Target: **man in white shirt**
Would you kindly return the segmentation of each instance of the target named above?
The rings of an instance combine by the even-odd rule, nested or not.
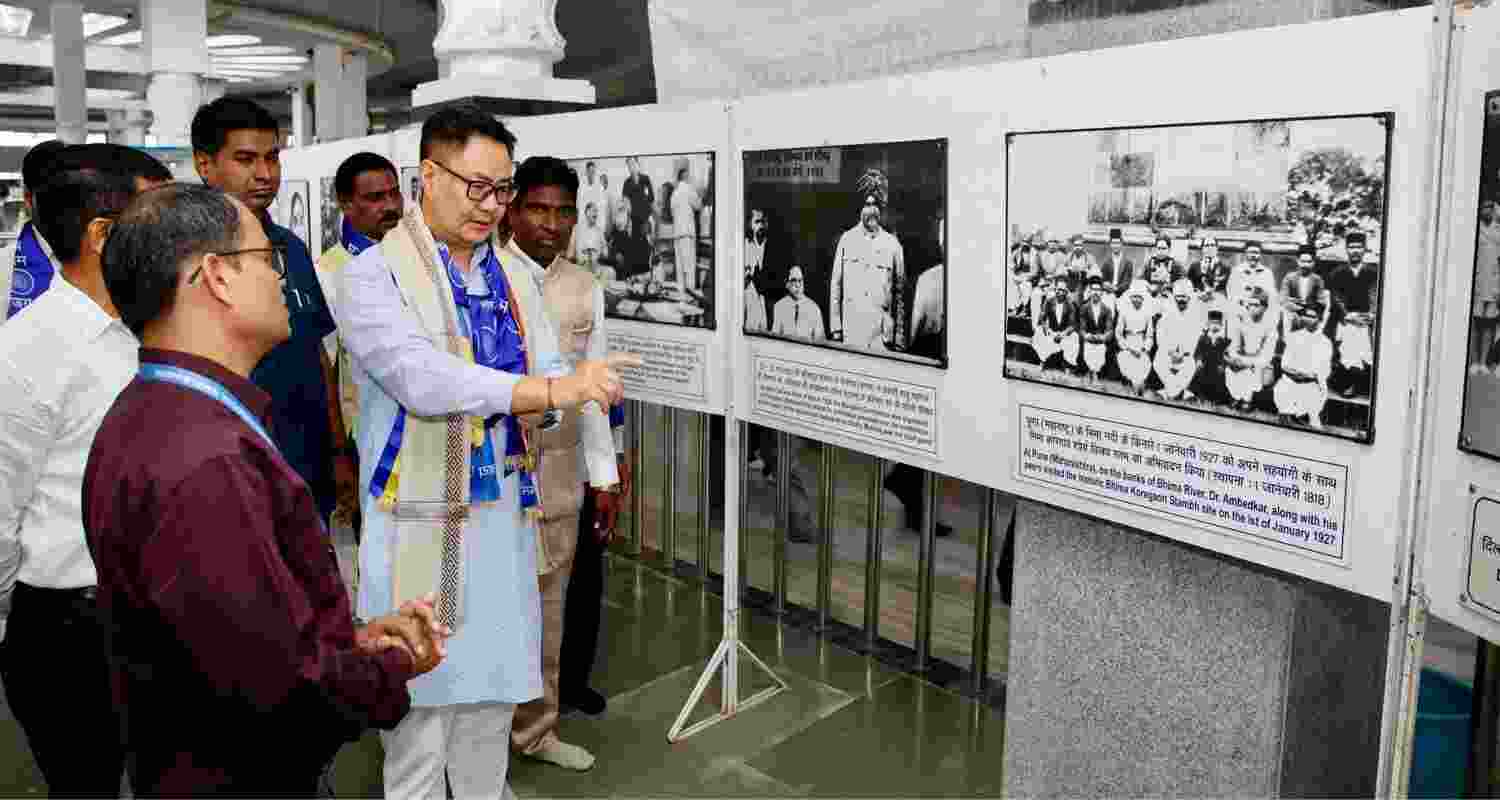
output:
[[[577,198],[578,207],[586,214],[586,210],[592,203],[598,210],[601,227],[606,234],[611,221],[608,215],[609,205],[607,199],[607,191],[597,172],[597,163],[590,159],[585,165],[584,181],[578,189]]]
[[[1202,314],[1193,300],[1193,286],[1186,278],[1177,280],[1172,292],[1173,303],[1165,308],[1157,325],[1157,349],[1154,365],[1157,376],[1162,383],[1161,396],[1166,399],[1191,399],[1191,395],[1184,396],[1196,371],[1195,351],[1204,327]]]
[[[698,287],[698,261],[697,252],[698,234],[697,215],[703,206],[701,195],[691,179],[689,167],[683,166],[678,172],[677,181],[671,200],[673,218],[674,260],[678,282],[681,287],[696,291]]]
[[[1332,343],[1323,331],[1324,308],[1317,302],[1310,302],[1301,306],[1295,317],[1289,316],[1289,326],[1296,328],[1287,334],[1281,362],[1281,376],[1275,386],[1273,394],[1276,405],[1283,422],[1299,422],[1315,429],[1322,428],[1321,414],[1327,399],[1327,383],[1332,367]]]
[[[59,150],[44,184],[36,189],[37,205],[46,209],[37,223],[62,265],[49,290],[0,329],[0,613],[3,617],[0,671],[12,711],[23,729],[52,796],[116,796],[125,757],[110,684],[104,625],[94,605],[97,577],[83,529],[81,487],[91,444],[105,414],[138,369],[138,341],[123,324],[104,283],[100,261],[110,227],[135,193],[172,178],[168,170],[146,154],[122,146],[97,144]]]
[[[888,186],[884,172],[868,168],[857,182],[855,195],[862,198],[859,222],[842,234],[837,244],[830,282],[830,338],[861,349],[876,352],[906,349],[904,301],[906,280],[903,248],[898,239],[881,225],[888,198]]]
[[[818,306],[805,295],[805,279],[801,266],[791,266],[786,283],[789,294],[776,303],[774,308],[772,333],[776,335],[820,341],[825,339],[822,313]]]

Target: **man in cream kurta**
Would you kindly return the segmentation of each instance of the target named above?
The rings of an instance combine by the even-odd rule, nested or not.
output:
[[[606,413],[598,407],[590,406],[563,416],[561,424],[550,430],[531,430],[540,455],[538,487],[542,506],[537,574],[542,610],[541,660],[544,696],[516,708],[510,739],[517,752],[569,769],[587,770],[595,758],[583,748],[564,741],[558,736],[560,655],[564,622],[564,607],[579,535],[579,517],[586,487],[617,499],[618,483],[614,443]],[[558,333],[563,362],[605,357],[603,290],[589,271],[561,255],[577,220],[578,175],[564,161],[539,155],[527,160],[516,172],[516,196],[506,217],[513,236],[500,257],[514,264],[514,272],[529,274],[544,302],[553,327]]]
[[[357,373],[361,415],[357,431],[364,522],[358,609],[366,617],[418,589],[422,580],[460,591],[439,596],[439,616],[456,611],[457,619],[442,667],[409,683],[413,708],[393,732],[383,733],[385,790],[390,797],[443,799],[446,778],[457,798],[510,796],[505,782],[513,707],[542,696],[540,605],[536,578],[538,558],[535,494],[524,494],[531,455],[515,418],[544,410],[618,401],[622,391],[611,363],[580,361],[568,376],[533,278],[495,254],[494,230],[511,199],[514,138],[502,124],[476,107],[460,105],[438,111],[424,123],[421,140],[423,199],[378,246],[366,250],[342,271],[339,326]],[[457,581],[438,580],[436,562],[446,568],[456,552]],[[511,363],[519,338],[521,363],[511,367],[494,367],[497,350]],[[454,514],[460,513],[462,536],[451,549]],[[443,557],[432,557],[435,519]],[[393,437],[400,418],[405,432]]]

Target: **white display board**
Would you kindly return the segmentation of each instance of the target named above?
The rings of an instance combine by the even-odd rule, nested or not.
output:
[[[1452,154],[1445,176],[1440,259],[1446,270],[1438,315],[1434,321],[1428,446],[1429,460],[1421,525],[1426,531],[1426,551],[1420,577],[1433,613],[1490,641],[1500,641],[1500,600],[1495,591],[1494,542],[1500,542],[1500,520],[1496,519],[1494,497],[1500,490],[1500,460],[1484,454],[1495,449],[1484,442],[1493,420],[1500,420],[1500,408],[1486,397],[1485,386],[1495,377],[1490,369],[1471,371],[1470,336],[1475,317],[1476,259],[1481,183],[1491,200],[1499,175],[1482,176],[1488,95],[1500,89],[1500,55],[1492,46],[1500,31],[1500,8],[1476,8],[1458,15],[1456,89],[1451,96],[1449,144]],[[1466,414],[1465,391],[1478,407]],[[1426,294],[1413,294],[1413,303],[1424,301]],[[1500,147],[1492,134],[1491,149]]]
[[[627,156],[667,159],[683,154],[712,154],[717,203],[712,204],[714,307],[718,317],[713,329],[612,318],[606,323],[611,349],[640,353],[645,364],[624,374],[627,397],[690,410],[724,413],[728,390],[723,363],[730,335],[723,311],[732,298],[733,268],[726,245],[736,202],[725,192],[730,180],[727,113],[722,103],[674,106],[607,109],[556,115],[511,118],[504,121],[518,138],[515,157],[518,164],[531,155],[549,155],[569,161],[591,159],[614,161]],[[419,163],[420,127],[412,126],[391,134],[392,159],[407,176]]]
[[[391,158],[391,137],[388,133],[369,136],[286,150],[281,154],[282,182],[303,180],[307,182],[309,195],[308,248],[315,261],[330,246],[337,242],[339,217],[332,186],[335,173],[344,160],[356,153],[366,151]]]
[[[737,165],[745,152],[929,139],[946,139],[947,369],[757,337],[737,337],[736,414],[743,418],[849,448],[902,461],[1389,601],[1398,537],[1399,504],[1414,427],[1409,419],[1413,332],[1418,329],[1424,276],[1419,249],[1426,170],[1430,13],[1415,9],[1317,23],[1202,37],[744,99],[732,109]],[[1003,377],[1007,240],[1007,133],[1369,114],[1392,115],[1384,275],[1374,440],[1368,443]],[[1320,64],[1360,64],[1359,73],[1330,85],[1308,80],[1306,59],[1274,55],[1314,52]],[[1162,86],[1168,76],[1183,76],[1184,92]],[[729,239],[744,242],[742,218]],[[1202,65],[1211,65],[1212,77],[1195,78]]]

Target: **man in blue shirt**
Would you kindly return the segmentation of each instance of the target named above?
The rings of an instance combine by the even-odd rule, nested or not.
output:
[[[262,107],[246,98],[223,97],[198,109],[190,126],[195,169],[204,182],[235,196],[258,215],[274,247],[283,250],[287,272],[282,286],[291,321],[291,337],[271,351],[251,373],[251,380],[273,398],[272,433],[282,454],[307,484],[326,522],[338,502],[357,507],[357,486],[353,455],[347,445],[333,371],[320,342],[336,328],[306,245],[293,232],[271,222],[268,211],[280,186],[280,134],[276,120]]]

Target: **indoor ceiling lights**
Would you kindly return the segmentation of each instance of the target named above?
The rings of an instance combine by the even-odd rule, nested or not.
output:
[[[98,41],[99,44],[111,46],[129,46],[140,45],[143,41],[143,31],[138,29],[136,30],[104,38]]]
[[[211,49],[260,44],[262,40],[259,36],[240,34],[227,34],[211,36],[206,39],[206,46]]]

